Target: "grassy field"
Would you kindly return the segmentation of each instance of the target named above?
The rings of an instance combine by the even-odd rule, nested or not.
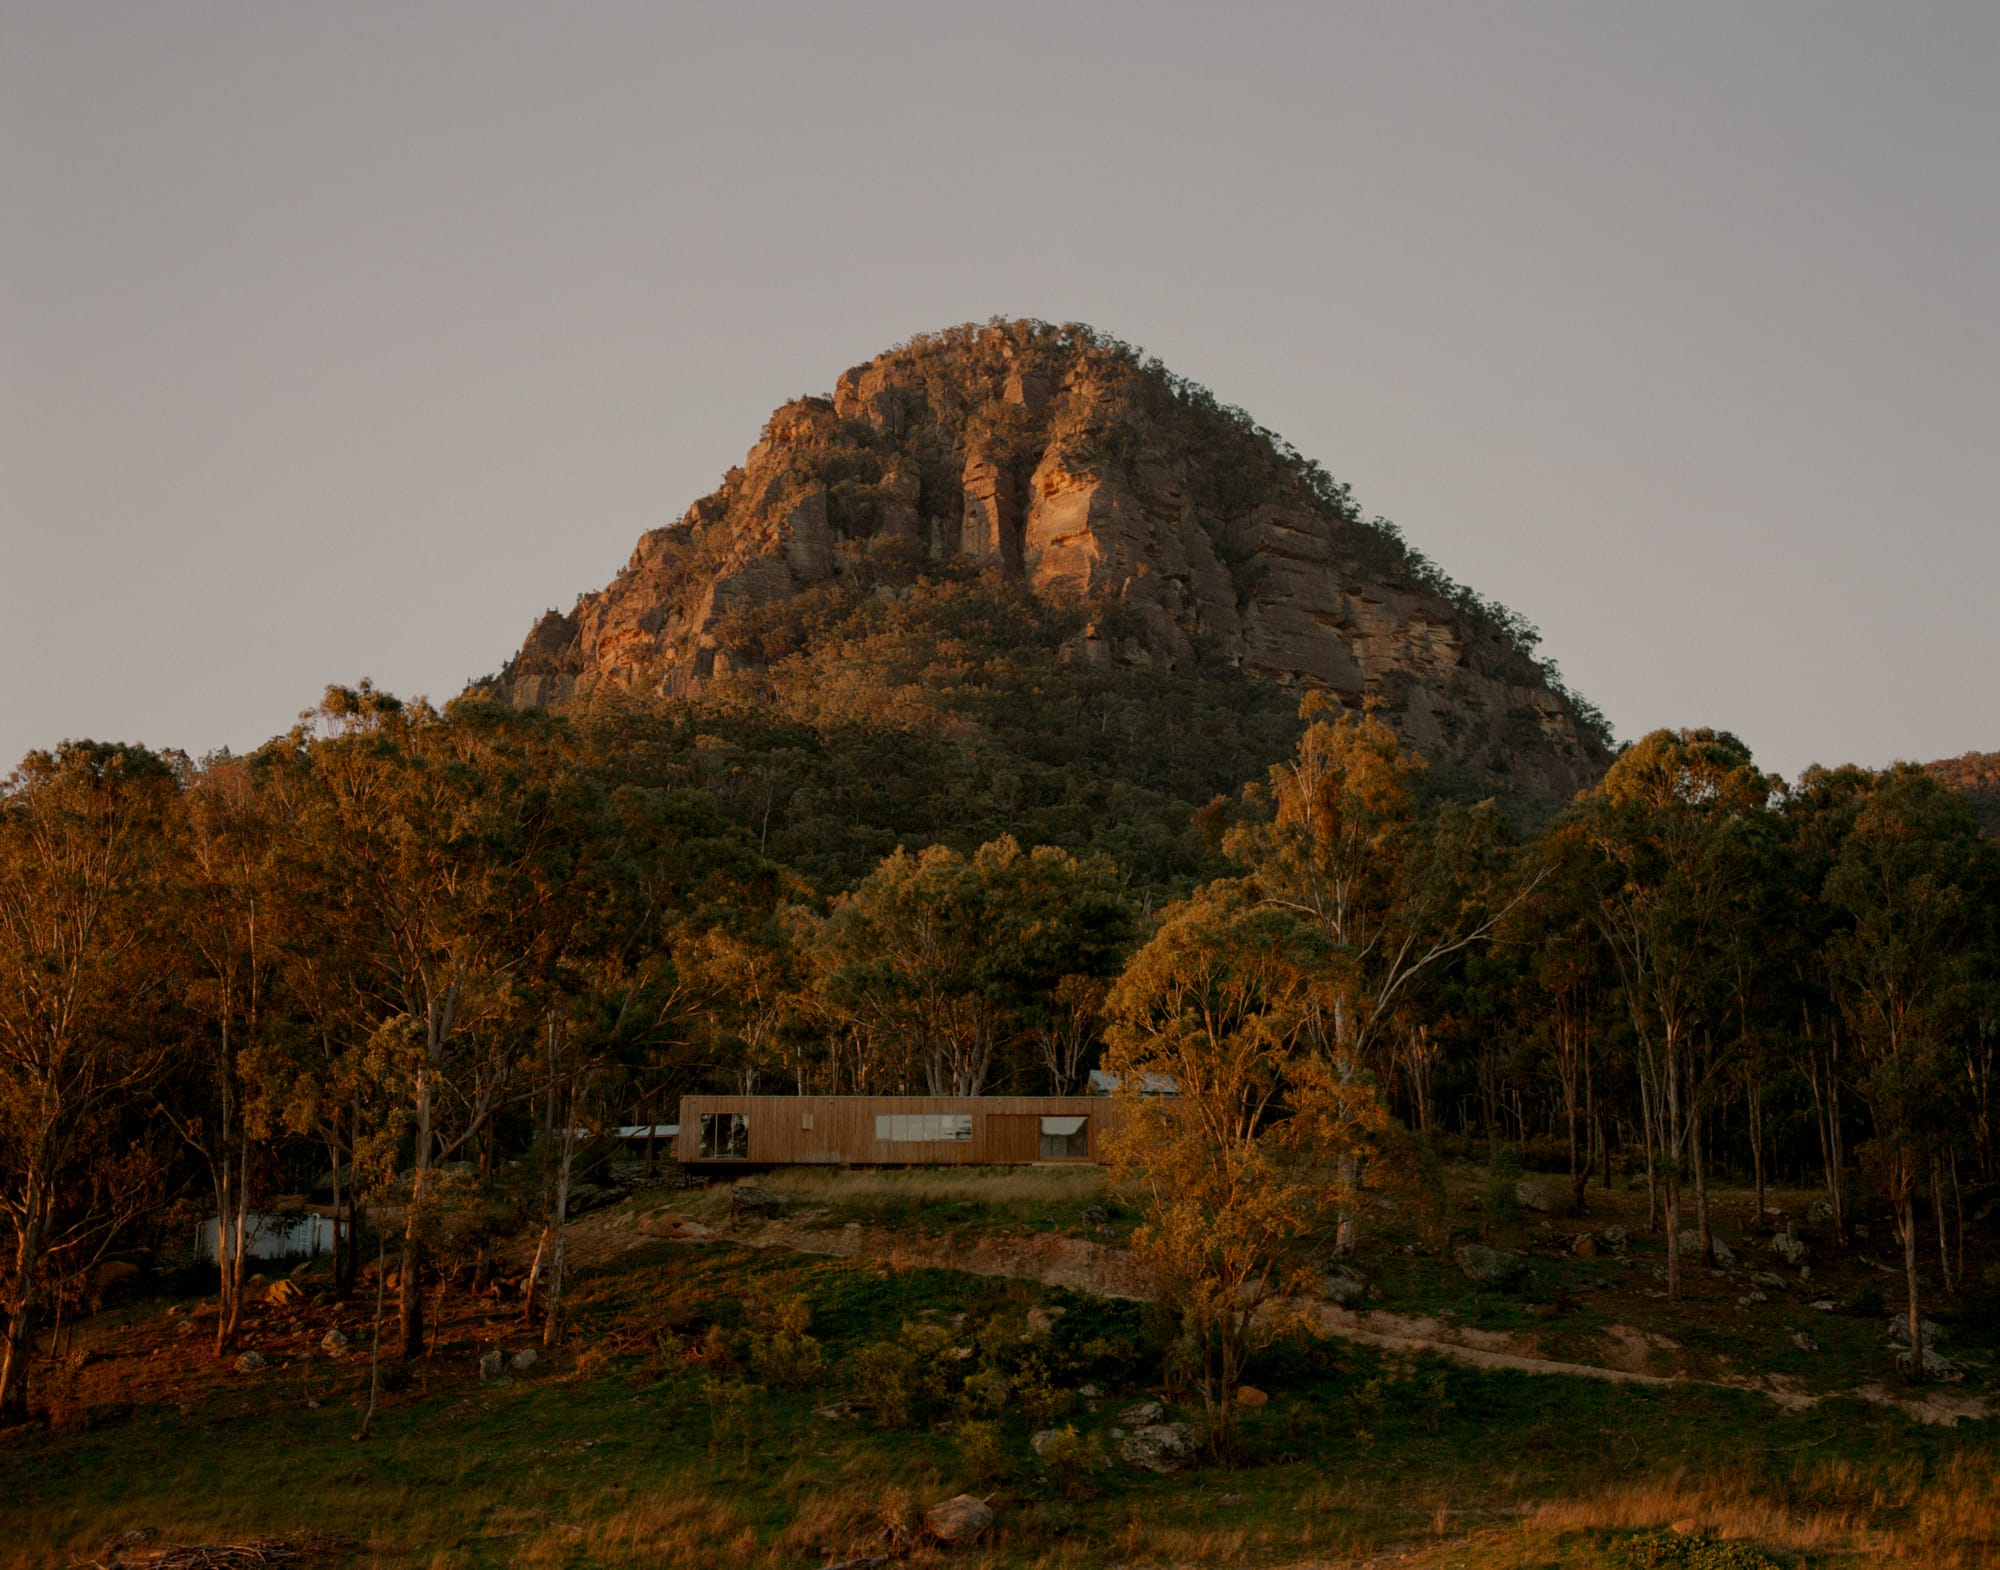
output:
[[[270,1360],[253,1373],[214,1363],[188,1318],[153,1300],[101,1315],[80,1333],[55,1390],[61,1427],[0,1440],[0,1567],[60,1564],[136,1527],[186,1542],[327,1530],[351,1539],[354,1566],[812,1566],[877,1553],[895,1562],[1022,1566],[1338,1564],[1390,1554],[1415,1567],[1674,1565],[1696,1570],[1895,1564],[1966,1568],[2000,1561],[2000,1424],[1922,1425],[1883,1403],[1834,1397],[1791,1411],[1752,1391],[1499,1373],[1300,1335],[1266,1346],[1249,1376],[1269,1402],[1248,1412],[1232,1462],[1161,1478],[1118,1463],[1112,1430],[1128,1402],[1160,1394],[1151,1309],[1007,1280],[738,1246],[643,1240],[606,1215],[579,1229],[588,1269],[566,1346],[503,1381],[479,1381],[479,1354],[530,1345],[508,1310],[485,1300],[451,1299],[435,1354],[401,1375],[366,1442],[355,1441],[366,1361],[322,1355],[318,1339],[335,1322],[365,1346],[364,1308],[262,1306],[247,1342]],[[1650,1296],[1652,1261],[1578,1260],[1541,1235],[1539,1218],[1510,1216],[1498,1236],[1533,1256],[1529,1278],[1511,1295],[1477,1290],[1443,1261],[1384,1228],[1362,1259],[1371,1305],[1582,1351],[1629,1310],[1650,1312],[1697,1370],[1755,1362],[1711,1305],[1674,1310]],[[827,1225],[1098,1234],[1082,1212],[1105,1199],[1090,1172],[797,1174],[769,1183]],[[1804,1372],[1828,1388],[1881,1369],[1881,1323],[1786,1302],[1773,1315],[1811,1315],[1825,1348]],[[990,1498],[996,1523],[979,1545],[940,1551],[915,1530],[922,1507],[965,1490]],[[1060,1465],[1044,1464],[1028,1439],[1042,1428],[1074,1429]],[[726,1192],[673,1196],[676,1207],[724,1224]],[[1481,1173],[1455,1176],[1452,1213],[1470,1216]],[[1656,1535],[1691,1518],[1702,1533]]]

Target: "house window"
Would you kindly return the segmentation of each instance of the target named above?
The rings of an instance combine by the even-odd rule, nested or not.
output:
[[[876,1141],[886,1143],[923,1143],[970,1142],[972,1138],[972,1116],[968,1114],[912,1114],[908,1115],[877,1115],[876,1120]]]
[[[748,1115],[736,1113],[701,1113],[699,1157],[709,1159],[748,1158]]]
[[[1045,1116],[1040,1119],[1040,1155],[1042,1159],[1089,1159],[1088,1116]]]

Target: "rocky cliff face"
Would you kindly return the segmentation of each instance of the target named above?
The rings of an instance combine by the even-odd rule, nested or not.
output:
[[[1021,323],[962,328],[920,339],[843,374],[830,398],[805,398],[778,408],[741,464],[674,524],[648,533],[610,586],[540,620],[498,684],[519,705],[555,704],[611,686],[693,698],[720,682],[754,681],[766,664],[756,612],[811,589],[893,596],[920,575],[995,573],[1075,609],[1062,657],[1108,665],[1178,670],[1223,663],[1271,682],[1328,688],[1351,706],[1375,700],[1413,748],[1517,793],[1558,800],[1596,779],[1608,758],[1599,720],[1549,681],[1518,621],[1436,575],[1389,530],[1362,522],[1343,489],[1234,411],[1087,329]]]

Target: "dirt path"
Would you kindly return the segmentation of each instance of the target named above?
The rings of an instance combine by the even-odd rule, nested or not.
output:
[[[623,1212],[574,1224],[570,1231],[572,1258],[603,1258],[649,1242],[721,1242],[837,1258],[864,1259],[899,1269],[936,1268],[982,1276],[1021,1279],[1101,1297],[1143,1301],[1150,1296],[1141,1270],[1129,1250],[1084,1239],[1039,1234],[1013,1237],[908,1234],[856,1224],[822,1229],[800,1220],[722,1220],[713,1227],[666,1210],[641,1218]],[[1787,1410],[1805,1410],[1829,1396],[1799,1390],[1781,1375],[1720,1381],[1654,1371],[1646,1365],[1674,1358],[1680,1349],[1669,1339],[1621,1324],[1605,1328],[1604,1364],[1547,1358],[1526,1338],[1447,1323],[1432,1317],[1373,1310],[1359,1312],[1315,1300],[1303,1305],[1322,1334],[1403,1354],[1440,1356],[1475,1368],[1592,1379],[1623,1385],[1657,1386],[1698,1385],[1759,1393]],[[1918,1421],[1949,1426],[1994,1415],[1986,1397],[1939,1389],[1917,1392],[1870,1384],[1836,1394],[1897,1408]]]

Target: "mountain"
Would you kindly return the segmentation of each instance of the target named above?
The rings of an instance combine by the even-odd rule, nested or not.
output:
[[[516,704],[600,708],[613,700],[646,699],[668,714],[759,713],[809,730],[849,722],[1008,737],[1001,752],[1047,750],[1049,726],[1110,730],[1084,711],[1118,694],[1134,757],[1105,777],[1145,775],[1159,755],[1203,749],[1228,789],[1283,750],[1301,688],[1325,688],[1350,707],[1373,702],[1454,795],[1491,795],[1538,816],[1597,779],[1611,755],[1604,721],[1533,656],[1535,631],[1521,618],[1448,579],[1382,520],[1364,520],[1345,487],[1246,416],[1117,341],[1080,326],[998,322],[921,336],[839,376],[831,397],[803,397],[778,408],[741,464],[676,522],[646,534],[611,584],[543,617],[488,689]],[[1192,762],[1168,794],[1204,791],[1209,778]]]
[[[1925,765],[1925,770],[1968,799],[1982,829],[1987,835],[2000,835],[2000,752],[1986,753],[1969,752],[1953,758],[1938,760]]]

